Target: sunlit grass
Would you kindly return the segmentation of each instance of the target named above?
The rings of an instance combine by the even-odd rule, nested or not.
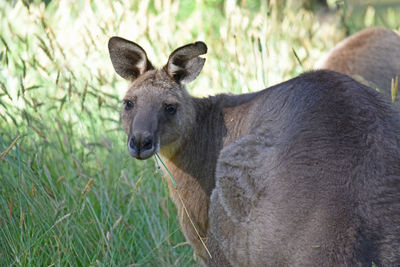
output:
[[[136,42],[145,48],[151,61],[159,67],[166,63],[169,53],[178,46],[198,40],[204,41],[209,47],[206,64],[201,75],[189,88],[193,94],[200,96],[222,92],[238,93],[258,90],[290,78],[313,67],[316,61],[344,36],[341,19],[343,11],[332,14],[326,24],[310,11],[281,7],[277,1],[244,1],[240,5],[233,1],[177,1],[157,0],[151,1],[67,0],[50,2],[47,6],[42,1],[0,1],[0,154],[0,214],[0,266],[22,265],[39,266],[51,265],[116,266],[140,265],[151,266],[193,266],[194,262],[191,251],[179,230],[174,206],[168,198],[165,183],[153,161],[138,162],[129,157],[125,147],[125,136],[121,128],[119,118],[120,102],[128,84],[115,74],[108,56],[107,43],[111,36],[118,35]],[[375,25],[380,13],[369,10],[358,25]],[[386,11],[391,28],[398,22],[393,8]],[[360,22],[349,20],[351,25]]]

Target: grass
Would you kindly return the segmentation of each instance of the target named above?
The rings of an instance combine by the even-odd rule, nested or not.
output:
[[[399,30],[398,6],[390,6],[383,9],[368,7],[365,12],[353,18],[351,8],[342,5],[338,12],[332,14],[330,23],[322,23],[314,13],[303,9],[281,8],[277,1],[224,1],[169,1],[165,0],[143,1],[78,0],[62,1],[4,1],[0,2],[0,147],[0,168],[0,266],[195,266],[190,246],[186,245],[178,226],[175,207],[169,199],[164,178],[153,160],[137,161],[129,157],[125,147],[125,135],[121,129],[119,116],[120,102],[128,84],[115,74],[108,56],[107,43],[109,36],[118,35],[135,41],[144,47],[153,63],[159,67],[166,63],[169,53],[178,46],[197,40],[204,40],[209,46],[206,65],[201,75],[189,88],[192,93],[199,96],[224,92],[238,93],[258,90],[290,78],[308,69],[349,31],[353,32],[366,26],[382,24]]]

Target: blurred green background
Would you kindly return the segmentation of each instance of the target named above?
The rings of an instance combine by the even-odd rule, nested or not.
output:
[[[186,244],[177,222],[175,207],[168,197],[166,183],[153,159],[142,161],[132,160],[125,148],[125,137],[120,124],[121,100],[129,83],[115,74],[108,56],[107,43],[110,37],[116,35],[135,41],[144,47],[154,65],[160,67],[165,64],[170,52],[177,47],[198,40],[204,40],[209,48],[206,63],[201,75],[188,89],[197,97],[224,92],[240,93],[259,90],[290,78],[310,69],[341,39],[364,28],[376,25],[400,30],[400,1],[324,1],[312,0],[296,1],[214,0],[200,1],[183,0],[177,1],[163,0],[124,1],[106,0],[86,1],[82,0],[10,1],[0,0],[0,154],[0,208],[0,266],[192,266],[196,264],[190,246]]]

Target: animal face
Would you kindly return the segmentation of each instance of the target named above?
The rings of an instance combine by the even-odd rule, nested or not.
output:
[[[203,67],[205,59],[198,56],[205,53],[207,49],[204,43],[199,42],[181,47],[174,51],[171,55],[166,66],[159,70],[155,70],[147,58],[145,51],[136,44],[118,37],[112,37],[109,42],[109,51],[112,62],[117,73],[132,82],[123,100],[122,120],[124,129],[127,135],[127,147],[130,155],[138,159],[147,159],[162,149],[165,154],[173,154],[178,148],[183,139],[192,126],[195,118],[192,97],[187,93],[184,84],[195,79]]]
[[[151,156],[162,148],[178,145],[184,134],[192,124],[192,115],[193,111],[191,99],[184,88],[174,81],[162,70],[158,71],[150,71],[146,73],[139,79],[134,82],[126,94],[123,101],[124,105],[122,112],[122,120],[125,131],[128,135],[127,144],[127,148],[132,156],[139,159],[145,159]]]

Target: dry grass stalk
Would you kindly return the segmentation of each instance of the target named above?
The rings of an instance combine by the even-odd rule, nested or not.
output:
[[[90,178],[88,182],[84,188],[83,193],[82,191],[82,195],[85,195],[90,189],[94,182],[94,179],[92,178]]]
[[[391,92],[392,102],[395,102],[397,97],[398,91],[398,78],[400,77],[396,76],[395,79],[392,79],[391,84]]]
[[[45,135],[38,129],[34,126],[32,125],[29,126],[38,134],[38,135],[44,139],[46,139]]]
[[[21,228],[24,222],[25,216],[25,212],[24,214],[21,210],[20,213],[20,220],[19,224]]]
[[[64,220],[68,218],[71,214],[72,213],[69,213],[65,215],[58,219],[51,228],[52,228]]]
[[[13,206],[12,198],[10,198],[9,205],[9,217],[12,218]]]
[[[212,258],[211,254],[206,245],[204,241],[206,239],[202,237],[201,237],[196,226],[195,225],[192,219],[180,194],[178,190],[178,186],[176,182],[171,173],[162,160],[160,156],[156,153],[156,157],[162,164],[162,165],[165,169],[169,175],[172,183],[182,204],[184,210],[190,222],[198,237],[208,254],[210,258]]]
[[[191,244],[187,241],[185,242],[183,242],[179,243],[173,247],[174,249],[182,246],[190,245]]]
[[[0,154],[0,159],[2,159],[9,153],[16,143],[20,137],[21,136],[17,136],[13,141],[9,147],[4,151]]]
[[[204,241],[206,239],[202,237],[201,237],[196,226],[195,226],[193,221],[190,216],[185,205],[181,196],[178,190],[176,188],[177,192],[177,193],[181,202],[185,212],[188,217],[190,222],[194,229],[198,237],[208,254],[210,258],[212,258],[211,254],[206,245]]]
[[[32,194],[35,199],[36,196],[36,186],[35,188],[34,184],[32,184]]]
[[[110,241],[112,234],[112,233],[119,224],[121,221],[123,217],[122,216],[121,214],[118,219],[115,222],[110,230],[106,233],[106,237],[108,241]]]

